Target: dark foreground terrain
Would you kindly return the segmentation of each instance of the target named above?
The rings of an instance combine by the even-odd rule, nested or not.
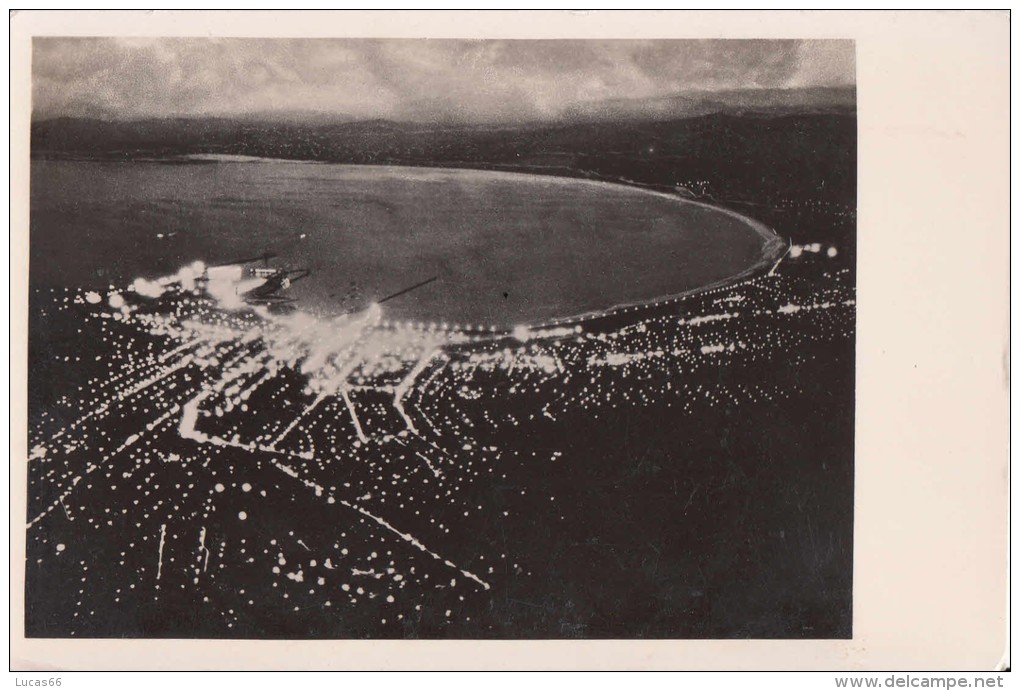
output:
[[[323,137],[323,150],[292,136],[209,139],[208,152],[433,165],[501,166],[628,180],[674,189],[739,210],[773,227],[794,246],[775,270],[688,297],[523,334],[424,329],[369,313],[331,319],[221,311],[207,298],[175,285],[149,301],[120,288],[36,287],[31,295],[29,472],[26,634],[45,637],[492,638],[839,638],[851,635],[855,281],[855,135],[852,115],[818,114],[776,117],[710,116],[672,122],[576,125],[546,130],[426,135],[381,123],[379,137]],[[74,147],[39,125],[32,135],[36,155],[114,157],[200,153],[201,143],[121,144],[99,138]]]

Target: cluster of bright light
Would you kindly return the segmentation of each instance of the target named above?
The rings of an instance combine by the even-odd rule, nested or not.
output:
[[[791,245],[789,253],[792,258],[797,258],[806,253],[820,254],[823,250],[821,243],[812,243],[804,245]],[[833,258],[837,256],[839,250],[834,246],[829,246],[824,252],[829,258]]]
[[[96,373],[60,403],[81,413],[72,423],[47,414],[30,434],[31,540],[48,548],[49,559],[76,559],[83,575],[76,593],[76,617],[97,617],[91,575],[121,586],[111,597],[160,598],[170,589],[204,592],[210,615],[235,627],[247,608],[271,607],[299,613],[309,607],[373,607],[382,623],[400,621],[439,597],[450,619],[466,598],[482,596],[502,572],[529,573],[535,563],[516,555],[471,552],[470,536],[480,518],[496,512],[471,487],[504,479],[506,462],[559,463],[562,451],[523,452],[501,449],[500,435],[573,414],[596,416],[615,408],[664,404],[692,417],[708,407],[775,401],[798,393],[761,383],[711,385],[719,367],[767,368],[778,358],[797,366],[812,362],[825,344],[847,339],[854,329],[854,292],[837,276],[825,284],[787,279],[781,272],[661,304],[657,311],[631,306],[581,325],[570,321],[512,329],[387,322],[379,305],[329,320],[299,311],[284,315],[236,304],[211,290],[216,271],[195,263],[167,278],[69,295],[60,304],[97,338],[70,356]],[[336,531],[328,541],[297,521],[285,532],[264,533],[266,506],[300,506],[308,501],[335,511]],[[60,529],[64,519],[107,537],[121,531],[129,535],[116,563],[97,564]],[[241,585],[256,573],[272,596],[263,602]],[[104,505],[87,499],[101,491]]]

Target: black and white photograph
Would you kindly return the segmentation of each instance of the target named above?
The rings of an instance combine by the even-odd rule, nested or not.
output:
[[[11,668],[48,674],[49,686],[74,684],[74,670],[748,670],[800,670],[804,684],[886,688],[912,684],[883,670],[1008,670],[1009,134],[1008,12],[200,11],[11,12]]]
[[[27,637],[308,639],[849,638],[852,632],[856,178],[855,50],[848,40],[491,40],[37,37],[32,46],[28,497],[25,626]]]

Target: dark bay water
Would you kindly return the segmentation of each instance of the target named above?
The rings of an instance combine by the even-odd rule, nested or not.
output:
[[[311,269],[313,275],[290,290],[301,306],[322,313],[341,311],[345,295],[368,302],[437,275],[438,280],[385,305],[387,318],[503,326],[532,323],[691,290],[741,273],[762,260],[764,239],[744,220],[717,210],[633,188],[569,179],[480,171],[364,166],[275,161],[218,162],[106,162],[33,160],[31,176],[30,280],[33,287],[100,287],[168,274],[195,260],[215,263],[272,251],[278,253],[274,266]]]

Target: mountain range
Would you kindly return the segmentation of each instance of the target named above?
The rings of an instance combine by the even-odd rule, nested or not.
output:
[[[456,127],[546,126],[555,124],[618,121],[656,121],[681,119],[720,113],[742,115],[750,114],[775,115],[814,113],[852,113],[856,107],[856,88],[852,86],[783,89],[746,89],[715,91],[697,90],[656,97],[599,100],[574,103],[555,116],[538,121],[477,122],[461,118],[453,113],[441,119],[399,121],[401,126]],[[85,117],[40,119],[36,122],[76,120],[115,122],[136,122],[162,120],[226,120],[243,123],[309,125],[325,126],[360,122],[377,124],[386,121],[380,118],[358,118],[350,114],[301,109],[282,109],[230,114],[217,113],[204,116],[182,115],[164,118],[126,119],[112,112],[94,112]]]

